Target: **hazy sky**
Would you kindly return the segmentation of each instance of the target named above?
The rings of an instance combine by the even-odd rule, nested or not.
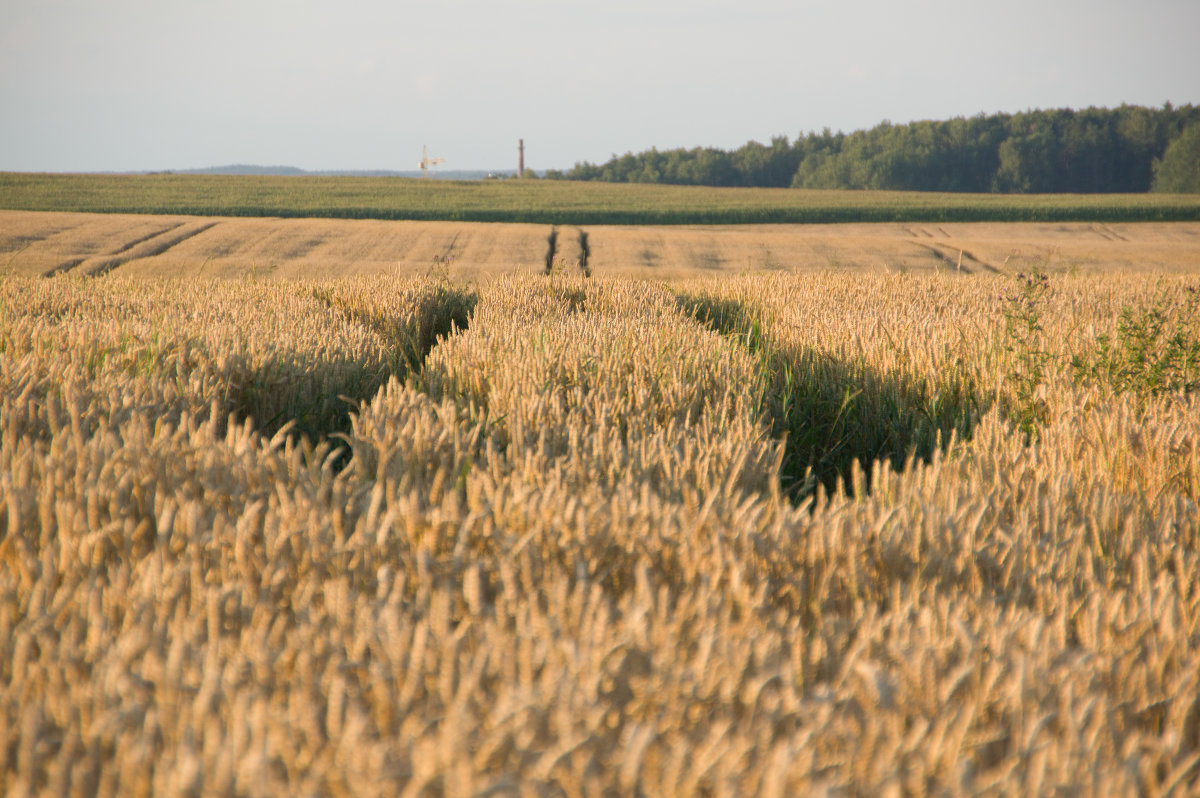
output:
[[[747,0],[450,0],[422,3],[381,0],[0,0],[0,170],[75,171],[177,169],[236,163],[290,165],[310,169],[414,169],[423,145],[446,159],[445,169],[515,169],[517,139],[526,139],[526,165],[540,170],[642,149],[705,146],[729,147],[828,127],[848,131],[877,124],[1049,107],[1200,104],[1200,0]]]

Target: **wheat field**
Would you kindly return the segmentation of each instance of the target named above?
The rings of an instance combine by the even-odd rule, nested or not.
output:
[[[962,273],[1010,273],[1037,267],[1047,272],[1146,271],[1184,273],[1200,270],[1200,223],[1044,223],[842,224],[715,226],[593,226],[323,219],[278,219],[0,211],[0,274],[50,275],[68,273],[158,276],[322,278],[370,274],[443,275],[469,280],[495,274],[553,269],[574,271],[583,263],[592,274],[669,280],[733,273],[841,269],[861,271],[951,270]]]
[[[467,281],[448,268],[415,274],[386,263],[333,279],[303,269],[304,254],[276,273],[154,265],[154,256],[95,273],[73,268],[42,278],[56,256],[107,258],[127,243],[98,221],[31,215],[4,227],[11,266],[0,279],[0,786],[5,795],[1187,795],[1200,786],[1200,280],[1186,268],[1085,269],[1009,272],[998,230],[980,230],[972,258],[1003,270],[812,265],[795,273],[724,266],[717,277],[653,280],[605,275],[610,265],[658,235],[667,261],[687,231],[588,230],[590,279],[570,267],[541,275],[545,230],[504,230],[537,268]],[[248,240],[224,220],[175,246]],[[246,221],[269,251],[273,223]],[[754,247],[750,230],[724,247]]]
[[[266,275],[287,279],[314,276],[442,272],[452,264],[456,277],[467,278],[483,274],[545,264],[549,227],[536,225],[359,220],[247,219],[0,211],[0,272],[34,275],[51,275],[71,272],[98,276],[118,270],[128,276],[225,277]]]

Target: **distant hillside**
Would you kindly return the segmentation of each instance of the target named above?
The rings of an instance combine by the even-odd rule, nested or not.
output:
[[[270,166],[239,164],[191,169],[167,170],[172,174],[218,175],[305,176],[372,177],[422,177],[421,170],[306,170],[290,166]],[[503,174],[499,170],[490,172],[486,170],[430,170],[429,177],[447,180],[480,180],[492,175]]]
[[[550,170],[545,177],[614,182],[635,182],[691,185],[896,190],[991,193],[1140,193],[1152,190],[1200,192],[1187,180],[1200,158],[1200,141],[1200,127],[1200,107],[1166,105],[1161,108],[1136,107],[1041,110],[895,125],[885,122],[867,131],[809,133],[791,142],[785,137],[774,138],[768,146],[753,141],[732,152],[708,147],[624,154],[599,165],[580,163],[566,173]]]
[[[246,175],[272,175],[281,176],[306,174],[305,170],[289,166],[269,166],[238,164],[233,165],[217,166],[193,169],[169,170],[165,173],[184,174]]]

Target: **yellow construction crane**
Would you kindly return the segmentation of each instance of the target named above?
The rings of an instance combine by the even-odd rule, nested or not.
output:
[[[429,177],[429,168],[438,164],[443,163],[445,159],[440,157],[435,157],[431,158],[428,154],[427,149],[423,144],[423,156],[419,164],[419,167],[422,173],[422,177]]]

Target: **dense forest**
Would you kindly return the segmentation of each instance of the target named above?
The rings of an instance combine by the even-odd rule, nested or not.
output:
[[[547,178],[620,182],[651,182],[695,185],[1023,193],[1200,192],[1200,107],[1189,105],[1174,107],[1169,103],[1160,108],[1123,105],[1118,108],[1039,110],[897,125],[885,122],[871,129],[849,133],[811,132],[792,141],[781,135],[766,145],[754,141],[732,151],[709,148],[657,150],[615,156],[604,164],[577,163],[569,172],[548,171]]]

